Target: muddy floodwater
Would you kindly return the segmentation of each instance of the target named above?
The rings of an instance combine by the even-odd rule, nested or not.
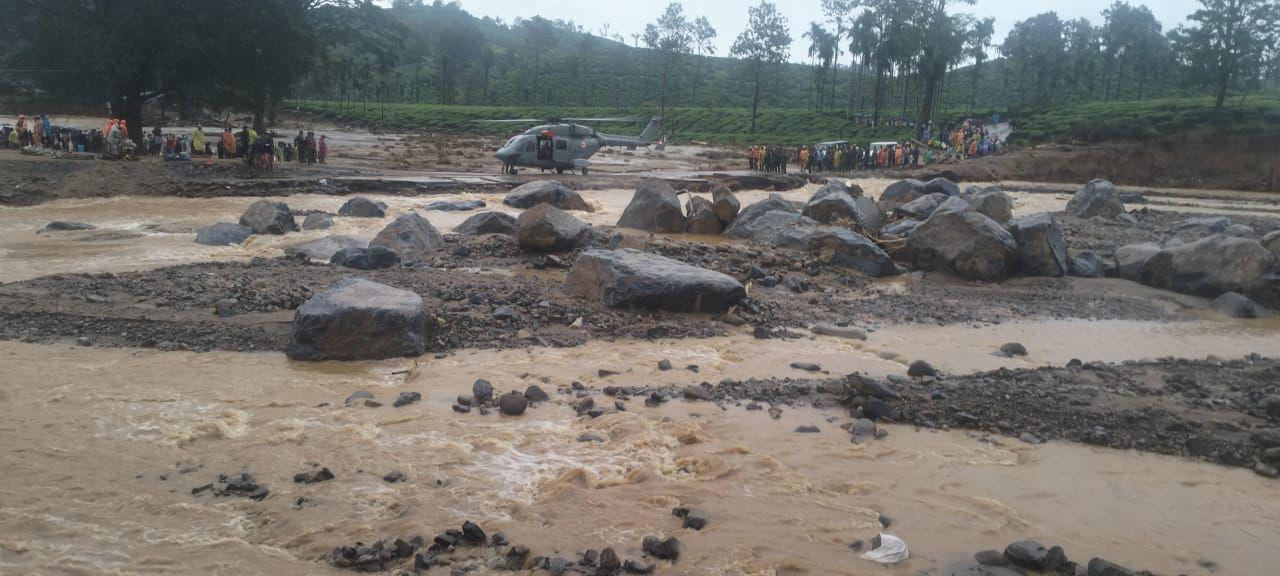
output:
[[[676,401],[654,409],[632,401],[630,410],[594,418],[574,416],[569,395],[557,394],[522,418],[453,413],[449,405],[479,377],[489,378],[500,391],[539,382],[550,390],[593,377],[596,365],[621,371],[614,382],[693,379],[658,374],[653,358],[669,356],[731,374],[735,361],[711,344],[680,357],[681,342],[604,344],[572,350],[462,351],[444,358],[364,363],[295,364],[276,354],[190,353],[0,344],[7,383],[0,398],[7,480],[0,493],[0,567],[5,573],[288,574],[341,573],[318,561],[337,544],[435,532],[470,519],[544,553],[608,545],[635,553],[645,534],[676,534],[687,548],[673,574],[895,574],[942,570],[977,551],[1024,537],[1047,538],[1068,548],[1167,573],[1205,574],[1201,560],[1211,560],[1226,574],[1269,574],[1280,535],[1280,485],[1249,472],[1165,457],[1055,443],[1040,446],[890,425],[885,439],[855,446],[838,427],[847,416],[800,406],[774,420],[761,411]],[[908,541],[913,555],[905,564],[887,570],[858,559],[848,546],[879,531],[879,514],[894,518],[890,531]],[[191,495],[191,488],[244,469],[272,491],[264,501]],[[402,391],[421,391],[423,401],[400,408],[345,407],[342,400],[360,389],[388,401]],[[683,530],[668,511],[679,504],[706,510],[711,522],[701,531]],[[314,462],[332,470],[336,479],[313,485],[295,484],[291,478]],[[395,469],[409,480],[389,485],[380,478]],[[818,425],[819,434],[794,434],[799,425]],[[597,433],[604,442],[577,442],[587,432]]]
[[[366,273],[422,295],[443,333],[420,358],[362,362],[292,362],[284,354],[294,308],[348,270],[280,258],[289,246],[335,234],[372,238],[393,218],[416,210],[446,235],[475,213],[426,210],[433,201],[484,200],[485,209],[520,214],[503,203],[505,180],[461,192],[364,195],[387,206],[387,219],[335,217],[330,229],[253,236],[241,245],[214,247],[194,243],[196,228],[238,220],[254,196],[180,198],[153,192],[105,197],[58,196],[33,206],[0,206],[0,356],[0,574],[349,574],[329,562],[335,547],[440,534],[469,520],[541,556],[577,559],[583,551],[612,547],[626,559],[642,559],[645,536],[676,536],[683,547],[678,563],[657,562],[657,575],[946,575],[972,567],[974,553],[1029,538],[1061,547],[1081,566],[1094,556],[1158,574],[1270,576],[1280,562],[1280,483],[1245,459],[1193,454],[1188,436],[1217,447],[1249,446],[1251,431],[1280,432],[1277,421],[1261,411],[1254,384],[1280,373],[1280,318],[1236,319],[1210,309],[1209,300],[1112,278],[1014,278],[1001,283],[969,282],[929,271],[875,279],[831,266],[809,272],[800,256],[728,238],[624,232],[628,242],[743,278],[751,302],[721,315],[591,308],[563,292],[567,264],[521,251],[510,238],[448,238],[449,253],[430,265]],[[1147,211],[1135,226],[1061,218],[1072,250],[1155,240],[1186,214],[1224,214],[1268,231],[1280,213],[1276,198],[1261,194],[1145,189]],[[609,233],[634,194],[626,179],[655,169],[692,174],[713,162],[713,149],[690,146],[655,153],[611,151],[597,158],[607,180],[574,179],[593,211],[573,215]],[[361,169],[360,178],[414,178],[404,150],[421,156],[434,143],[415,136],[337,132],[334,169]],[[878,425],[883,437],[851,442],[850,399],[825,386],[855,372],[891,382],[914,417]],[[497,395],[538,385],[552,396],[517,418],[460,406],[478,378],[490,381]],[[1004,182],[1016,215],[1063,211],[1071,193],[1043,183]],[[859,557],[879,531],[899,537],[911,548],[909,560],[886,567]],[[250,473],[268,492],[260,501],[201,489],[223,475]],[[296,215],[337,212],[348,196],[306,193],[280,197]],[[455,573],[494,574],[501,549],[464,549]],[[1071,421],[1107,422],[1118,442],[1086,445]],[[477,180],[488,158],[478,143],[449,167]],[[683,528],[675,507],[690,507],[708,518],[703,530]],[[874,198],[894,181],[861,177],[852,181]],[[50,221],[87,222],[93,230],[37,232]],[[325,468],[334,478],[311,484],[295,482],[295,475]],[[778,193],[789,201],[808,201],[818,183]],[[706,392],[768,381],[741,397]],[[907,374],[913,360],[928,359],[937,375]],[[743,189],[737,196],[744,207],[773,193]],[[1021,343],[1026,355],[998,354],[1006,343]],[[960,410],[990,410],[966,419],[942,418]],[[603,414],[576,409],[589,396]],[[396,407],[402,392],[422,399]],[[746,272],[759,264],[774,281]]]

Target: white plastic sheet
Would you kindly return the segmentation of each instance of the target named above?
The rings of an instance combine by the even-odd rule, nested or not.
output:
[[[861,558],[883,564],[894,564],[906,560],[909,556],[909,551],[905,541],[895,536],[884,533],[879,534],[880,546],[861,555]]]

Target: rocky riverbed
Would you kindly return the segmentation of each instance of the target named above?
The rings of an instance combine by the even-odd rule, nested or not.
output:
[[[41,189],[73,191],[33,207],[0,209],[0,352],[11,369],[0,397],[15,488],[0,492],[0,564],[20,571],[467,572],[751,574],[816,573],[1100,573],[1266,574],[1274,555],[1280,413],[1276,216],[1264,209],[1196,212],[1197,200],[1180,193],[1176,212],[1156,192],[1143,196],[1096,181],[1071,194],[930,182],[689,177],[642,181],[617,174],[582,182],[484,183],[441,191],[391,184],[365,167],[337,167],[350,182],[226,186],[211,199],[83,197],[79,172],[39,168]],[[178,195],[240,177],[168,171]]]

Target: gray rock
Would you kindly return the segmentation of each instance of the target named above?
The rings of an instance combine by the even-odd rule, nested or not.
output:
[[[284,248],[285,255],[292,257],[304,257],[308,259],[327,262],[338,252],[347,248],[366,248],[369,242],[365,239],[347,235],[330,235],[320,238],[291,245]]]
[[[1002,552],[995,550],[985,550],[976,553],[974,557],[976,562],[981,565],[988,566],[1007,566],[1009,562]]]
[[[571,294],[602,302],[609,307],[633,307],[688,312],[721,312],[745,298],[745,288],[736,280],[728,275],[690,265],[664,257],[626,248],[615,250],[589,250],[579,256],[568,276],[566,287]]]
[[[878,230],[883,226],[885,215],[879,204],[868,196],[856,196],[854,200],[859,212],[862,216],[860,223],[865,231],[874,231]]]
[[[753,223],[770,212],[780,212],[800,216],[799,211],[789,202],[777,194],[772,194],[764,200],[750,205],[740,211],[726,232],[730,236],[743,239],[750,239],[754,236]]]
[[[895,209],[896,213],[903,216],[915,219],[924,220],[929,218],[943,203],[947,201],[950,197],[944,194],[929,194],[906,204],[899,206]]]
[[[1260,241],[1261,244],[1270,251],[1280,257],[1280,230],[1276,230],[1264,235]]]
[[[322,213],[310,213],[303,219],[302,230],[314,230],[327,229],[333,227],[333,220],[331,215]]]
[[[1104,263],[1101,257],[1094,252],[1086,250],[1077,252],[1071,255],[1070,260],[1070,272],[1072,276],[1087,278],[1100,278],[1104,276]]]
[[[762,244],[774,246],[786,241],[786,232],[796,228],[807,228],[818,226],[818,222],[806,217],[795,211],[774,210],[755,217],[748,218],[750,206],[747,211],[743,212],[727,232],[731,236],[749,240]]]
[[[483,212],[469,217],[455,228],[455,233],[466,235],[479,235],[492,234],[515,235],[516,227],[516,218],[508,214],[500,212]]]
[[[1114,256],[1119,277],[1136,282],[1140,280],[1143,268],[1150,258],[1161,251],[1160,246],[1154,243],[1142,243],[1124,246],[1118,249]]]
[[[361,270],[374,270],[391,268],[399,265],[400,261],[398,254],[392,250],[381,246],[371,246],[367,248],[355,246],[342,249],[333,254],[329,261],[330,264]]]
[[[1196,217],[1185,219],[1175,223],[1172,227],[1177,231],[1197,231],[1209,234],[1222,233],[1232,224],[1230,218],[1223,216],[1210,216],[1206,217]]]
[[[676,233],[685,232],[686,220],[675,192],[665,181],[651,178],[643,181],[624,210],[617,223],[618,227],[629,228],[661,233]]]
[[[930,193],[926,191],[926,184],[921,181],[913,179],[907,179],[895,183],[888,186],[881,196],[879,200],[883,205],[892,206],[906,204],[926,195]]]
[[[729,188],[723,185],[717,185],[712,192],[712,201],[715,212],[717,216],[726,227],[735,220],[740,210],[740,202]]]
[[[1018,247],[1012,236],[997,223],[984,215],[972,212],[945,212],[933,216],[916,228],[909,238],[908,245],[912,252],[913,263],[918,269],[950,271],[964,278],[988,281],[1004,278],[1017,258]]]
[[[857,373],[846,375],[846,386],[852,391],[862,395],[883,399],[892,399],[899,398],[899,394],[886,383],[875,378]],[[918,376],[936,375],[936,372],[929,374],[932,367],[925,363],[924,364],[928,369]],[[917,367],[917,373],[922,371]]]
[[[1013,199],[1002,191],[994,190],[992,191],[985,191],[974,196],[970,204],[970,210],[983,214],[1001,224],[1007,224],[1013,217]]]
[[[1147,204],[1149,201],[1143,194],[1136,192],[1119,192],[1118,197],[1124,204]]]
[[[51,221],[36,232],[39,234],[56,231],[76,231],[93,230],[97,227],[87,223],[63,221]]]
[[[498,406],[500,413],[509,416],[519,416],[525,413],[528,407],[530,400],[520,393],[513,392],[502,396],[498,399]]]
[[[883,236],[902,238],[909,238],[913,232],[923,223],[919,220],[909,219],[900,220],[886,227],[882,231]]]
[[[1254,239],[1211,236],[1200,240],[1163,250],[1150,258],[1143,266],[1140,281],[1148,286],[1211,298],[1216,297],[1226,292],[1239,292],[1270,305],[1280,301],[1280,294],[1277,290],[1276,275],[1280,268],[1280,259]]]
[[[940,193],[949,196],[959,196],[962,192],[957,184],[943,177],[938,177],[928,181],[925,185],[925,193],[928,194]]]
[[[1092,558],[1087,565],[1087,576],[1139,576],[1137,572],[1130,570],[1100,558]]]
[[[841,220],[852,221],[862,227],[866,218],[852,196],[840,190],[834,190],[824,187],[809,200],[802,213],[803,215],[823,224],[827,224]]]
[[[540,204],[523,212],[516,221],[516,236],[521,249],[532,252],[553,252],[570,251],[586,244],[590,239],[590,228],[568,213],[550,204]]]
[[[254,233],[251,228],[237,224],[229,223],[218,223],[213,225],[197,229],[196,242],[205,245],[218,246],[239,245]]]
[[[592,208],[578,193],[553,180],[546,180],[527,183],[512,190],[503,200],[504,204],[517,208],[531,208],[539,204],[550,204],[562,210],[574,210],[591,212]]]
[[[937,375],[936,369],[929,363],[923,360],[915,360],[908,366],[908,376],[915,377],[933,377]]]
[[[426,218],[414,212],[408,212],[395,219],[376,235],[374,239],[368,243],[370,247],[379,246],[392,250],[398,254],[402,262],[407,264],[428,263],[444,246],[443,237]]]
[[[1252,319],[1265,317],[1271,315],[1267,309],[1246,296],[1235,292],[1226,292],[1212,301],[1211,307],[1220,313],[1237,318]]]
[[[811,200],[816,199],[831,193],[842,193],[854,198],[863,196],[864,192],[861,187],[855,184],[849,184],[842,180],[838,179],[828,179],[811,198]]]
[[[428,211],[471,211],[486,207],[488,205],[482,200],[454,200],[452,201],[437,201],[426,204],[422,208]]]
[[[1227,236],[1231,237],[1252,238],[1257,238],[1258,236],[1257,232],[1252,228],[1246,225],[1240,224],[1234,224],[1227,227],[1223,232]]]
[[[263,199],[253,203],[246,210],[239,220],[240,225],[252,229],[254,234],[263,234],[280,235],[290,232],[295,232],[299,229],[287,204]]]
[[[1111,219],[1125,212],[1125,208],[1114,186],[1107,180],[1097,179],[1088,183],[1069,200],[1066,209],[1071,213],[1081,218],[1101,217]]]
[[[1057,277],[1065,275],[1068,271],[1067,260],[1067,249],[1057,222],[1049,214],[1043,212],[1014,219],[1010,226],[1010,231],[1017,245],[1019,257],[1019,269],[1027,275]]]
[[[338,215],[345,217],[382,218],[386,216],[385,210],[384,206],[367,198],[361,197],[353,197],[345,202],[339,209]]]
[[[493,388],[490,382],[484,379],[477,379],[473,384],[472,395],[477,404],[484,404],[491,400],[493,396]]]
[[[1029,353],[1023,344],[1015,342],[1007,343],[1001,346],[1000,350],[1001,354],[1008,357],[1021,356],[1025,356]]]
[[[1044,566],[1048,551],[1043,545],[1031,540],[1025,540],[1012,543],[1005,550],[1004,554],[1011,564],[1026,569],[1040,571]]]
[[[881,248],[864,236],[844,228],[832,226],[806,226],[784,229],[776,245],[808,252],[817,256],[818,261],[828,265],[854,269],[868,275],[878,277],[898,274],[898,267]]]
[[[723,223],[717,215],[711,201],[699,196],[691,196],[686,205],[687,213],[687,232],[691,234],[708,235],[719,235],[723,229]]]
[[[327,289],[313,296],[297,309],[293,323],[293,344],[287,353],[294,360],[359,360],[421,355],[425,351],[427,332],[423,301],[417,294],[359,278],[346,278],[335,283]]]
[[[550,401],[550,395],[537,385],[530,385],[525,389],[524,396],[531,402],[535,402]]]

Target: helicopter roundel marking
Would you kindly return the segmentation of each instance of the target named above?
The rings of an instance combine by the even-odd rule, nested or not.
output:
[[[580,140],[579,143],[579,147],[581,150],[585,150],[587,148],[587,144],[585,140]]]

